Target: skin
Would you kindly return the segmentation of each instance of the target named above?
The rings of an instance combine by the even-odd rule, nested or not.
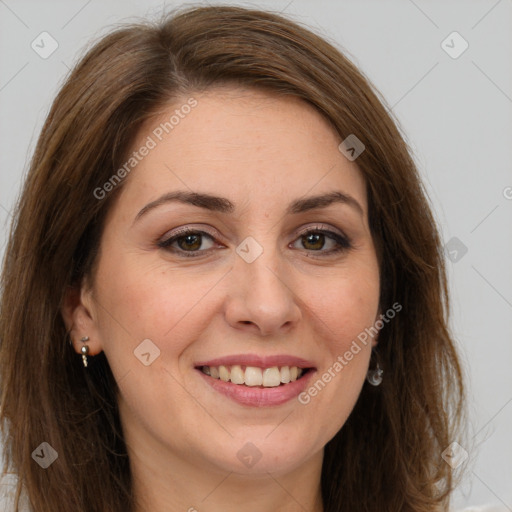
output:
[[[324,446],[343,425],[353,408],[363,386],[374,338],[306,406],[293,399],[283,405],[257,408],[239,404],[212,389],[193,366],[195,362],[233,354],[289,354],[313,361],[319,378],[350,346],[354,338],[378,319],[379,265],[369,228],[365,182],[355,162],[348,161],[337,149],[341,139],[319,113],[301,100],[274,96],[254,90],[217,89],[193,95],[199,103],[130,173],[117,200],[107,217],[95,277],[67,300],[62,312],[79,354],[83,335],[89,336],[90,357],[104,350],[120,389],[118,402],[132,468],[139,511],[250,511],[273,510],[277,511],[322,510],[320,479]],[[235,213],[219,213],[176,202],[159,205],[134,222],[139,210],[162,195],[178,189],[226,196],[236,207]],[[203,254],[193,259],[156,245],[183,225],[210,232],[200,240]],[[353,197],[363,210],[341,203],[298,214],[284,213],[292,200],[339,190]],[[310,241],[301,236],[302,229],[319,227],[347,235],[352,247],[328,254],[338,244],[329,238]],[[250,235],[263,247],[263,254],[249,264],[235,252],[238,245]],[[144,339],[151,339],[161,354],[147,367],[133,353]],[[159,123],[187,101],[173,103],[161,119],[151,120],[140,132],[133,149],[139,148]],[[236,455],[250,441],[261,451],[261,459],[248,469]],[[182,242],[172,246],[183,254],[189,247]]]

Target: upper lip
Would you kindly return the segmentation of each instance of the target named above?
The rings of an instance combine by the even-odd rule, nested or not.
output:
[[[250,366],[264,368],[268,368],[276,366],[280,367],[285,366],[296,366],[300,368],[315,368],[315,366],[312,362],[302,358],[290,355],[277,355],[261,356],[253,354],[239,354],[237,355],[229,355],[209,360],[201,361],[194,363],[196,367],[206,366],[217,367],[222,365],[227,366],[237,365]]]

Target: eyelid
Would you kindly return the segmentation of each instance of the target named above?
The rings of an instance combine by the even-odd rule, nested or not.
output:
[[[203,226],[199,227],[192,225],[186,225],[170,231],[156,241],[157,246],[176,254],[186,257],[197,257],[208,254],[214,249],[212,248],[195,251],[187,251],[173,248],[172,244],[181,237],[191,233],[209,237],[212,241],[219,249],[219,242],[218,238],[223,238]],[[331,226],[320,223],[306,226],[299,231],[295,233],[294,238],[288,246],[294,243],[301,237],[310,233],[319,233],[323,234],[332,240],[337,244],[337,248],[325,251],[321,250],[316,251],[304,249],[307,252],[311,253],[316,257],[323,258],[353,247],[351,239],[340,230]]]
[[[307,226],[302,229],[298,232],[297,236],[301,236],[312,231],[326,231],[333,232],[346,239],[349,241],[348,236],[340,230],[329,225],[324,224],[320,223],[315,223],[317,224]]]
[[[173,248],[172,245],[178,239],[189,234],[199,234],[202,236],[206,236],[212,240],[213,244],[219,248],[219,244],[221,244],[218,239],[222,237],[206,228],[203,226],[187,225],[169,231],[161,237],[157,238],[155,242],[156,246],[169,252],[187,257],[196,257],[207,254],[213,250],[213,248],[205,249],[198,251],[185,251]]]
[[[334,256],[340,253],[348,251],[354,248],[354,246],[351,238],[342,231],[329,225],[325,225],[320,223],[307,226],[301,230],[291,244],[302,237],[310,233],[320,233],[336,243],[337,247],[328,251],[320,250],[318,251],[305,249],[305,251],[312,255],[313,258],[327,258],[330,256]]]
[[[164,241],[174,237],[196,231],[203,232],[216,239],[221,238],[217,232],[213,232],[203,226],[197,227],[193,225],[187,225],[175,229],[168,232],[158,239],[159,240]],[[349,237],[345,233],[338,229],[331,226],[320,223],[306,226],[297,232],[295,236],[298,237],[315,230],[322,231],[333,231],[349,241]]]
[[[210,231],[203,226],[198,227],[193,225],[187,225],[175,229],[168,232],[163,235],[160,239],[164,241],[174,237],[179,236],[183,234],[187,234],[190,232],[196,232],[205,233],[214,238],[218,238],[219,235]]]

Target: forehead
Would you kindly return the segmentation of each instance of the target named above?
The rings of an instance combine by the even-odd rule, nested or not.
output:
[[[262,199],[270,208],[274,200],[281,202],[302,196],[340,189],[354,196],[366,210],[366,193],[364,179],[356,164],[347,160],[338,149],[341,138],[325,118],[312,106],[298,98],[281,96],[251,89],[228,89],[224,88],[182,97],[160,111],[159,115],[148,120],[140,130],[132,148],[132,153],[145,145],[152,147],[140,160],[129,175],[123,194],[132,204],[137,196],[151,201],[157,195],[177,189],[209,192],[221,196],[240,196],[240,200],[258,204]],[[191,97],[195,104],[192,109],[184,107],[192,104]]]

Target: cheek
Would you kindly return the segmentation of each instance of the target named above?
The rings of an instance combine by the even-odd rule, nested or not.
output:
[[[378,314],[379,296],[380,292],[378,268],[376,264],[365,266],[359,268],[353,267],[342,276],[332,280],[330,285],[324,287],[322,292],[317,292],[310,303],[315,308],[315,313],[322,321],[317,323],[323,328],[324,339],[329,340],[328,350],[332,357],[346,351],[353,341],[368,328],[374,325]]]
[[[374,259],[368,259],[368,263],[363,265],[353,265],[347,271],[332,280],[332,284],[324,288],[324,294],[318,293],[311,303],[316,303],[316,313],[321,321],[315,323],[322,331],[320,351],[323,352],[322,365],[317,374],[299,400],[313,416],[318,419],[318,427],[327,437],[332,436],[339,430],[352,410],[364,384],[372,346],[372,337],[368,334],[374,325],[378,315],[379,296],[380,292],[378,264]]]
[[[175,355],[186,348],[187,343],[208,324],[208,304],[211,300],[208,294],[218,284],[219,276],[215,273],[193,274],[182,267],[174,270],[166,261],[147,266],[136,262],[137,255],[130,257],[121,257],[105,264],[98,280],[100,284],[99,293],[105,305],[100,311],[102,318],[102,336],[106,354],[124,350],[128,344],[132,351],[144,340],[149,338],[160,348],[162,356]]]

